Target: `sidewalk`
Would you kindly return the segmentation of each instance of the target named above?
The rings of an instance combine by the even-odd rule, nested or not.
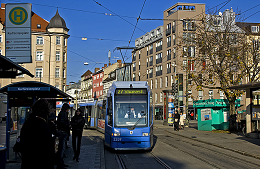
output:
[[[83,132],[81,147],[81,150],[79,162],[76,162],[76,161],[72,159],[74,154],[72,149],[71,136],[68,144],[69,148],[65,150],[65,154],[67,155],[67,158],[64,158],[64,162],[68,165],[67,169],[105,169],[105,162],[103,141],[102,136],[104,134],[97,132],[99,131],[86,129]],[[15,163],[7,163],[6,165],[6,169],[20,169],[21,165],[21,160],[19,160]]]
[[[201,131],[197,130],[197,121],[192,120],[191,122],[190,120],[190,127],[185,127],[185,129],[183,130],[178,131],[174,131],[172,126],[164,125],[163,126],[163,121],[154,121],[154,126],[158,128],[162,128],[174,134],[189,138],[202,142],[213,145],[233,151],[242,154],[256,158],[260,159],[260,139],[248,138],[243,135],[240,133],[219,133],[211,131]]]

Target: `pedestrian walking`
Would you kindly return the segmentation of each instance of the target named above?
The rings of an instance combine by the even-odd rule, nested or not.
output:
[[[68,135],[70,132],[70,123],[68,117],[68,113],[70,109],[70,108],[69,104],[65,103],[64,103],[58,116],[57,123],[58,132],[59,138],[59,146],[58,151],[59,157],[58,168],[60,169],[60,168],[62,169],[68,166],[64,164],[64,160],[63,159],[65,155],[66,144],[67,138],[70,136]]]
[[[184,129],[184,117],[183,113],[181,113],[180,118],[180,123],[179,121],[180,129]]]
[[[175,110],[174,119],[174,130],[179,131],[179,125],[180,115],[179,115],[177,110]]]
[[[80,151],[81,141],[83,129],[85,123],[85,119],[83,118],[83,114],[81,110],[82,109],[77,109],[74,116],[73,116],[71,120],[72,132],[72,143],[74,154],[73,160],[79,161],[79,157]]]
[[[54,167],[53,159],[54,155],[54,149],[52,139],[52,135],[49,127],[47,123],[48,116],[49,112],[49,103],[44,99],[40,99],[35,102],[32,107],[31,106],[32,111],[28,119],[26,120],[21,129],[20,137],[21,151],[22,160],[21,169],[35,168],[40,169],[53,169]]]

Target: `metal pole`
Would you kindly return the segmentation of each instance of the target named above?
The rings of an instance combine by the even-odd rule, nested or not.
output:
[[[188,57],[186,57],[186,101],[185,108],[186,118],[186,122],[187,126],[189,126],[188,111],[188,78],[189,70]]]

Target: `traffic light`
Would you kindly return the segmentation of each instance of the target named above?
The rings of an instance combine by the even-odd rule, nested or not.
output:
[[[172,90],[174,96],[178,91],[178,84],[176,83],[172,83]]]

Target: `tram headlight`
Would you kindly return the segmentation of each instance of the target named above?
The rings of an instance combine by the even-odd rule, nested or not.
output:
[[[120,136],[120,133],[114,133],[114,136]]]
[[[149,133],[143,133],[143,136],[149,136]]]

